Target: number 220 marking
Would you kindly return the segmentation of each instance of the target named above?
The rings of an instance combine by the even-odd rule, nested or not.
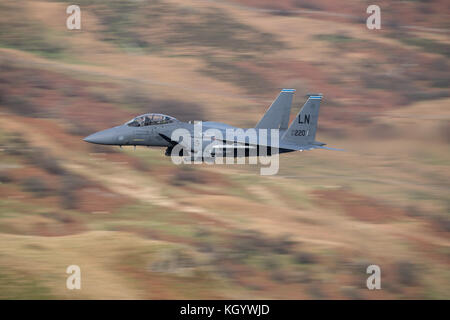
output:
[[[309,131],[303,130],[293,130],[291,133],[292,136],[307,136],[308,132]]]

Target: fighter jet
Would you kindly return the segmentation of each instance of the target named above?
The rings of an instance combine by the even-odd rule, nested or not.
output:
[[[122,125],[95,133],[85,138],[84,141],[96,144],[121,146],[143,146],[166,147],[165,156],[181,156],[193,156],[199,149],[203,157],[213,158],[220,156],[245,157],[256,155],[256,156],[316,149],[341,150],[326,147],[324,143],[315,140],[320,104],[323,96],[319,94],[313,94],[307,95],[307,100],[289,126],[289,120],[293,96],[296,89],[283,89],[254,128],[238,128],[224,123],[208,121],[195,122],[183,122],[165,114],[150,113],[138,116]]]

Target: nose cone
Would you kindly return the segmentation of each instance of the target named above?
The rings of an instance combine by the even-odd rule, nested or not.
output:
[[[88,136],[82,140],[86,142],[92,143],[94,144],[111,145],[116,144],[117,138],[117,133],[112,129],[106,129],[108,130],[101,131]]]

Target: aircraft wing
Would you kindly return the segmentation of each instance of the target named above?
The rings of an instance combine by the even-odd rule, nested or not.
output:
[[[256,145],[251,145],[247,143],[241,143],[237,141],[232,141],[220,139],[216,139],[216,140],[225,143],[222,145],[216,145],[212,147],[215,149],[233,148],[236,149],[240,148],[249,149],[255,148],[258,146]],[[185,149],[190,149],[181,142],[178,142],[173,140],[167,136],[163,134],[159,133],[160,136],[165,140],[170,143],[173,148],[176,145],[180,145]],[[191,148],[190,152],[195,152],[195,150]]]
[[[296,151],[306,151],[314,149],[321,149],[337,151],[346,151],[343,149],[334,148],[323,146],[326,144],[319,142],[316,143],[318,144],[298,145],[287,143],[281,143],[279,147],[279,149],[286,149]],[[223,139],[216,139],[219,141],[226,143],[233,143],[228,145],[230,147],[234,146],[233,145],[237,148],[254,148],[258,146],[269,147],[271,146],[268,144],[250,144],[245,142],[225,140]],[[222,146],[217,146],[217,148],[218,148]]]
[[[322,143],[314,144],[302,145],[298,145],[287,143],[281,143],[280,145],[280,149],[286,149],[298,151],[306,151],[314,149],[321,149],[339,151],[346,151],[343,149],[339,149],[335,148],[327,147]]]
[[[173,147],[177,145],[181,145],[183,148],[188,150],[189,148],[187,146],[183,145],[182,141],[181,143],[173,140],[169,137],[163,134],[159,133],[159,137],[160,136],[165,140],[171,144],[171,147]],[[190,151],[193,152],[195,151],[191,149]]]

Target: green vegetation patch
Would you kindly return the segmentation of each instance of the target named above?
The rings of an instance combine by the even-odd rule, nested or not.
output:
[[[450,45],[448,44],[439,42],[435,40],[423,38],[414,37],[406,36],[400,36],[396,38],[402,42],[408,45],[415,46],[420,48],[427,52],[439,54],[450,58]]]
[[[86,7],[97,16],[103,28],[98,34],[100,40],[112,43],[125,50],[147,53],[157,52],[169,56],[176,56],[181,48],[183,54],[195,52],[201,52],[192,56],[203,58],[208,65],[202,72],[223,81],[230,82],[253,91],[254,89],[264,90],[270,86],[260,75],[237,66],[233,63],[261,53],[266,53],[285,48],[285,44],[274,35],[257,29],[239,21],[222,9],[211,7],[205,7],[201,8],[178,5],[158,0],[145,1],[123,0],[102,1],[98,0],[82,0],[79,4]],[[234,62],[224,61],[216,55],[217,50],[230,56]],[[206,55],[201,53],[205,51],[214,52],[214,59],[212,54]]]
[[[51,293],[51,290],[47,287],[39,280],[34,276],[5,267],[0,267],[0,299],[8,299],[12,300],[25,299],[23,300],[32,299],[40,300],[47,299],[56,299]]]
[[[344,34],[340,34],[334,33],[336,34],[319,34],[314,37],[319,40],[326,41],[334,43],[347,43],[357,41],[359,41],[359,39],[354,38]]]
[[[64,52],[65,45],[59,41],[58,36],[43,25],[37,21],[30,19],[30,15],[25,3],[18,1],[3,1],[0,4],[0,46],[5,47],[13,48],[34,53],[51,58],[60,58]]]
[[[256,72],[241,67],[237,64],[240,60],[229,60],[219,59],[212,56],[208,56],[203,58],[206,63],[205,67],[200,69],[199,71],[207,76],[211,76],[225,82],[231,83],[239,87],[245,88],[249,91],[255,93],[263,93],[267,91],[267,89],[271,87],[271,83]]]
[[[193,13],[189,15],[192,19],[181,19],[174,24],[173,33],[168,37],[167,41],[169,44],[195,46],[199,46],[222,49],[240,53],[257,52],[266,52],[274,50],[276,48],[283,48],[284,44],[280,41],[276,39],[274,35],[260,31],[248,25],[241,23],[221,9],[212,8],[204,12]]]

